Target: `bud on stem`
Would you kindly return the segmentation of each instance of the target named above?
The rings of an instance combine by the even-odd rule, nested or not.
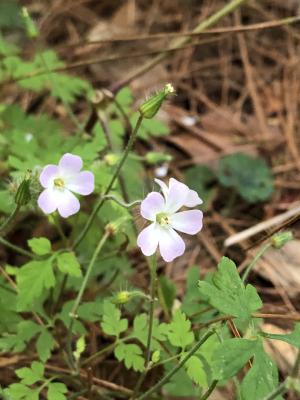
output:
[[[139,111],[143,118],[150,119],[154,117],[159,110],[162,104],[165,99],[169,94],[173,94],[175,91],[173,87],[169,82],[168,84],[166,84],[164,88],[156,94],[152,96],[140,106]]]

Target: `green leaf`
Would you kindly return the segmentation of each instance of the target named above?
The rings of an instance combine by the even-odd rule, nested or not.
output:
[[[39,381],[43,381],[44,379],[44,367],[42,363],[34,361],[31,365],[31,367],[30,368],[26,367],[19,369],[16,370],[16,375],[21,379],[21,383],[25,385],[31,385]]]
[[[47,399],[50,400],[64,400],[68,398],[64,394],[68,392],[68,390],[65,384],[57,382],[52,382],[48,384],[48,388]]]
[[[101,324],[101,326],[104,332],[108,335],[119,337],[119,335],[123,332],[127,330],[128,326],[128,320],[126,319],[121,319],[121,313],[119,309],[113,304],[109,302],[105,302],[103,306],[103,320]]]
[[[27,343],[35,336],[41,331],[41,327],[32,321],[28,320],[23,320],[18,324],[17,328],[17,332],[14,334],[4,334],[0,339],[0,350],[4,351],[22,352],[25,348]]]
[[[173,346],[178,347],[184,349],[194,341],[194,334],[191,330],[191,322],[187,319],[185,314],[180,310],[176,310],[173,316],[172,322],[169,325],[168,339]]]
[[[203,364],[200,359],[196,356],[194,355],[189,358],[185,365],[186,370],[188,375],[192,380],[193,382],[202,387],[206,387],[208,386],[206,373]]]
[[[201,294],[207,298],[209,303],[221,312],[227,314],[245,319],[250,318],[252,313],[262,306],[261,300],[257,293],[256,289],[251,285],[249,284],[245,287],[238,273],[235,265],[233,261],[226,257],[223,256],[218,266],[218,270],[213,277],[213,284],[199,280],[198,286]]]
[[[194,385],[192,381],[183,367],[177,373],[173,375],[169,382],[163,386],[163,390],[167,392],[170,396],[174,396],[176,398],[182,397],[185,398],[199,398],[200,394],[200,389],[198,386]],[[167,372],[174,366],[170,362],[167,366]]]
[[[148,315],[144,314],[138,314],[134,319],[133,326],[133,330],[132,335],[137,339],[146,347],[148,335]],[[158,319],[154,319],[153,324],[152,333],[151,350],[159,350],[160,346],[159,342],[165,341],[166,339],[169,328],[167,324],[163,323],[159,323]]]
[[[296,323],[295,326],[294,330],[289,334],[274,334],[263,332],[262,333],[263,336],[270,339],[280,340],[286,342],[299,349],[300,349],[300,323]]]
[[[54,349],[55,345],[55,341],[53,337],[50,333],[46,328],[42,328],[41,334],[39,336],[36,345],[38,354],[41,360],[41,361],[45,362],[49,359],[51,355],[51,351]]]
[[[40,255],[46,255],[50,253],[51,253],[51,243],[47,238],[41,237],[39,238],[35,238],[28,240],[28,244],[31,249],[35,254]]]
[[[221,184],[226,187],[232,187],[247,201],[251,203],[267,200],[271,195],[273,191],[273,182],[270,169],[263,159],[251,157],[245,154],[239,153],[226,156],[222,159],[220,161],[218,173],[218,177]]]
[[[218,346],[214,353],[212,366],[213,368],[214,379],[221,380],[230,378],[237,374],[239,371],[255,353],[257,349],[258,341],[256,340],[250,340],[237,338],[225,340]]]
[[[66,253],[61,253],[57,254],[57,264],[60,271],[74,277],[78,277],[78,278],[82,276],[80,265],[74,253],[72,252],[64,252]]]
[[[241,386],[241,390],[242,400],[262,400],[275,389],[278,385],[278,371],[276,366],[268,355],[264,352],[263,348],[259,346],[255,354],[253,365],[244,378]],[[277,400],[283,399],[280,395],[274,398]]]
[[[116,346],[114,353],[116,357],[119,361],[124,361],[125,365],[127,369],[132,369],[137,372],[138,371],[142,372],[144,369],[144,358],[142,355],[142,351],[140,347],[138,345],[134,344],[127,344],[121,343]]]
[[[32,390],[25,385],[20,383],[14,383],[9,386],[9,389],[6,389],[5,392],[8,396],[8,399],[18,400],[21,399],[28,399],[32,392]]]
[[[20,268],[20,269],[17,275],[17,285],[19,293],[18,296],[18,306],[19,310],[24,310],[31,306],[34,302],[37,299],[43,294],[44,290],[55,286],[55,277],[53,272],[52,261],[50,257],[49,259],[41,261],[31,261]]]

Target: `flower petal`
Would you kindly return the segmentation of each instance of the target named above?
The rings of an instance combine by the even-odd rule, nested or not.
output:
[[[38,200],[38,205],[42,210],[44,213],[49,214],[53,212],[57,209],[57,198],[55,195],[55,191],[51,189],[46,189],[39,195]]]
[[[44,167],[39,177],[40,182],[43,187],[46,188],[52,185],[53,183],[54,178],[58,176],[59,170],[57,166],[52,164],[49,164]]]
[[[167,198],[167,197],[169,190],[168,185],[167,187],[166,183],[159,179],[154,179],[155,181],[160,187],[165,198]]]
[[[59,169],[62,174],[67,175],[74,174],[78,173],[81,169],[83,164],[81,157],[69,153],[65,153],[61,158],[59,162]]]
[[[181,237],[171,228],[159,228],[159,248],[162,258],[167,262],[172,262],[175,258],[180,256],[184,253],[185,249],[185,244]]]
[[[156,219],[156,214],[164,210],[165,205],[165,201],[163,197],[160,193],[156,192],[152,192],[147,195],[147,197],[142,201],[141,206],[141,214],[144,218],[149,220],[151,221],[155,221]]]
[[[94,190],[94,174],[91,172],[87,171],[83,171],[79,173],[70,177],[66,182],[66,188],[72,191],[81,195],[87,195],[91,194]]]
[[[142,230],[138,236],[137,241],[138,246],[140,247],[142,252],[145,256],[149,256],[154,254],[157,248],[158,244],[158,240],[159,236],[157,230],[157,225],[156,223],[152,223],[152,224]]]
[[[169,187],[169,191],[166,200],[166,207],[165,211],[169,213],[173,213],[175,212],[182,207],[185,203],[189,193],[189,188],[184,184],[178,181],[171,177]]]
[[[67,189],[61,190],[62,189],[59,189],[55,190],[55,195],[57,199],[57,206],[59,214],[63,217],[66,218],[78,212],[80,208],[80,204],[78,199],[68,190]]]
[[[171,227],[181,232],[188,234],[195,234],[199,232],[202,228],[203,224],[203,215],[202,211],[198,210],[190,210],[186,211],[183,211],[172,215],[171,218]]]
[[[189,189],[189,192],[186,201],[184,205],[187,207],[194,207],[199,205],[203,203],[202,199],[199,197],[197,192],[193,190]]]

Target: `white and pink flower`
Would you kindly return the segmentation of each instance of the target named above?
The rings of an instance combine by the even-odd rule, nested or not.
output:
[[[61,158],[58,165],[49,164],[44,167],[39,179],[41,184],[45,189],[40,195],[38,199],[38,204],[44,213],[49,214],[57,210],[62,217],[66,218],[78,212],[80,208],[80,204],[78,198],[72,193],[76,193],[84,196],[92,193],[94,189],[94,176],[92,172],[86,171],[81,171],[83,164],[81,157],[66,152]]]
[[[150,192],[141,204],[141,215],[152,223],[141,231],[136,242],[145,256],[152,256],[158,248],[163,259],[167,262],[169,262],[182,255],[185,250],[185,244],[183,240],[176,231],[192,235],[197,233],[202,229],[203,221],[203,213],[199,210],[188,210],[177,212],[181,207],[193,207],[203,204],[196,191],[189,189],[188,186],[180,182],[173,178],[170,178],[168,187],[163,181],[157,179],[155,180],[161,188],[163,195],[157,192]]]

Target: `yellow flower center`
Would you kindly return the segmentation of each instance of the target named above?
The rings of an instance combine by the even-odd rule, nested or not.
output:
[[[160,213],[156,215],[156,222],[160,224],[161,226],[165,226],[170,224],[170,218],[168,214],[164,213]]]
[[[55,177],[54,182],[55,187],[60,188],[60,189],[64,188],[65,184],[63,180],[60,178],[56,178]]]

